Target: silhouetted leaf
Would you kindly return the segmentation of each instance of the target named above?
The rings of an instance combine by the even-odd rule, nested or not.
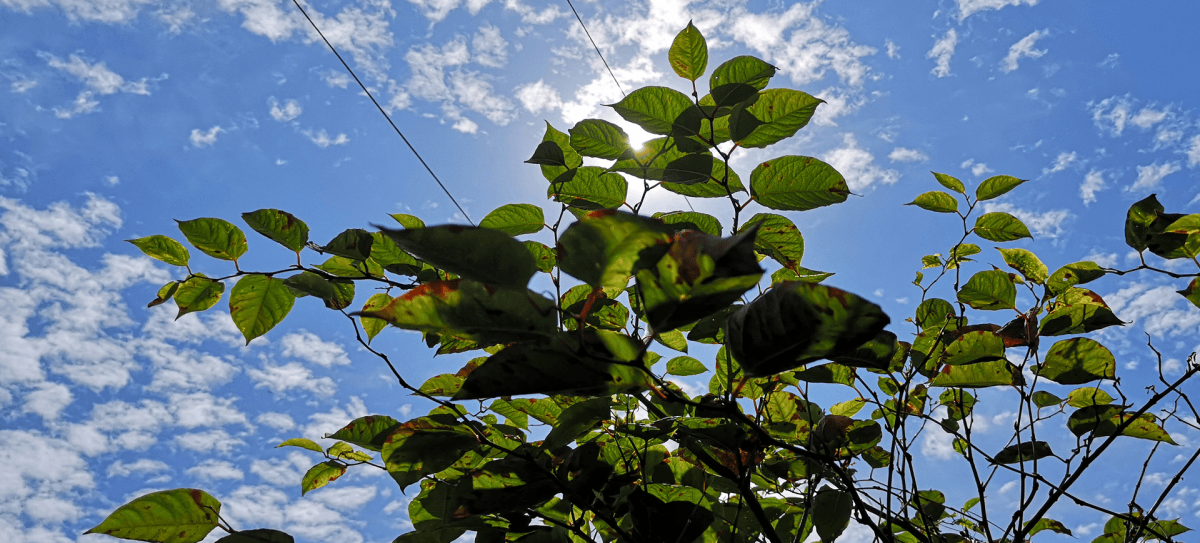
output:
[[[1128,210],[1125,225],[1125,238],[1127,245],[1140,252],[1147,248],[1149,236],[1155,232],[1150,228],[1160,214],[1164,213],[1164,208],[1158,201],[1154,193],[1146,198],[1133,204]]]
[[[813,521],[818,535],[823,543],[832,543],[843,533],[848,526],[852,510],[853,500],[849,493],[831,488],[826,488],[817,492],[813,500],[812,509]]]
[[[281,531],[270,529],[253,529],[249,530],[242,530],[231,534],[221,538],[215,543],[294,543],[294,538],[290,535]]]
[[[1011,464],[1025,462],[1029,462],[1050,456],[1054,454],[1049,444],[1043,441],[1032,441],[1006,447],[993,457],[993,463],[998,464]]]

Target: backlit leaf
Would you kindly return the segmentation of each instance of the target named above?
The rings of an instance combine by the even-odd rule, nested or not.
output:
[[[1115,379],[1115,370],[1116,364],[1114,356],[1106,347],[1089,338],[1072,338],[1056,342],[1046,355],[1041,365],[1033,368],[1034,373],[1042,377],[1064,385],[1082,384],[1101,379]]]
[[[981,237],[987,240],[997,242],[1005,242],[1025,238],[1033,239],[1027,227],[1016,217],[1004,212],[991,212],[980,216],[976,221],[973,231]]]
[[[390,216],[399,223],[402,227],[407,229],[422,228],[426,226],[423,220],[413,215],[396,213],[398,214],[391,214]]]
[[[451,466],[468,451],[481,446],[479,440],[470,428],[447,415],[432,415],[414,419],[400,425],[391,431],[381,447],[381,456],[390,474],[402,490],[426,476],[443,470]]]
[[[136,246],[146,255],[171,265],[180,266],[187,266],[190,258],[188,250],[180,243],[169,237],[161,235],[153,235],[148,237],[126,240]]]
[[[665,250],[672,228],[658,221],[623,212],[610,211],[590,212],[571,226],[560,236],[558,250],[559,264],[562,271],[590,285],[620,288],[625,288],[642,251],[661,244]],[[646,267],[654,262],[645,262]]]
[[[996,198],[1010,191],[1026,181],[1011,176],[1001,175],[997,175],[984,180],[976,189],[976,195],[977,201],[983,201]]]
[[[1029,281],[1035,284],[1043,284],[1047,279],[1049,275],[1049,270],[1040,260],[1035,254],[1028,250],[1019,248],[1008,249],[1002,248],[997,248],[1006,263],[1012,268],[1019,272]]]
[[[1186,288],[1177,292],[1194,305],[1200,308],[1200,279],[1193,279]]]
[[[936,172],[932,172],[939,184],[946,188],[961,194],[965,194],[965,188],[962,182],[950,175]]]
[[[824,285],[790,281],[777,286],[731,315],[726,322],[726,343],[735,359],[742,364],[748,375],[753,377],[770,375],[789,370],[819,359],[836,356],[853,350],[875,337],[891,321],[879,306],[853,294]]]
[[[960,290],[957,295],[958,300],[975,309],[986,310],[1015,309],[1016,288],[1008,273],[997,270],[988,270],[975,273]]]
[[[557,259],[555,251],[549,247],[541,243],[534,241],[525,241],[524,244],[534,258],[538,270],[550,274],[557,265]]]
[[[245,253],[247,249],[246,237],[240,229],[231,223],[222,219],[212,218],[201,218],[188,221],[177,221],[179,229],[193,246],[208,255],[218,259],[235,261]]]
[[[823,543],[832,543],[843,533],[849,524],[852,511],[853,500],[849,493],[830,488],[826,488],[817,492],[813,500],[813,521],[818,535]]]
[[[361,325],[368,338],[368,343],[388,325],[387,321],[380,319],[361,316],[360,321]],[[381,309],[390,303],[393,298],[385,293],[376,293],[370,297],[364,305],[361,311],[368,312]]]
[[[437,267],[456,274],[467,279],[514,289],[524,289],[537,269],[537,263],[523,244],[504,233],[493,229],[452,225],[445,225],[417,229],[395,230],[381,227],[381,231],[407,252]]]
[[[772,209],[802,211],[844,202],[850,193],[845,180],[833,167],[815,158],[798,156],[785,156],[764,162],[753,170],[750,183],[752,196],[761,204]]]
[[[491,288],[477,282],[466,280],[452,280],[426,283],[391,301],[385,307],[359,313],[360,316],[382,319],[399,328],[459,337],[486,344],[503,343],[548,336],[557,329],[557,320],[554,311],[555,303],[533,292]]]
[[[743,230],[751,224],[761,223],[755,241],[755,250],[759,253],[770,257],[786,268],[798,271],[804,252],[804,240],[799,230],[792,221],[780,215],[765,213],[755,215],[746,222]]]
[[[688,376],[701,374],[708,371],[707,367],[697,359],[687,356],[679,356],[668,361],[666,367],[666,374],[680,376]]]
[[[581,155],[610,160],[615,160],[632,156],[627,134],[619,127],[611,122],[599,119],[584,119],[569,129],[571,147]]]
[[[306,472],[302,479],[301,484],[302,496],[310,491],[321,488],[327,485],[331,482],[341,477],[346,472],[346,465],[335,461],[328,461],[315,465]]]
[[[948,339],[942,341],[948,341],[943,354],[943,363],[950,365],[966,365],[1004,359],[1004,342],[1002,337],[994,331],[988,330],[979,330],[962,333],[952,340]]]
[[[488,228],[499,230],[511,236],[536,233],[544,227],[544,216],[543,211],[540,207],[530,204],[507,204],[492,211],[480,221],[479,227]]]
[[[159,289],[156,294],[156,298],[147,304],[147,307],[153,307],[161,304],[173,298],[181,283],[177,281],[171,281]]]
[[[202,490],[182,488],[148,493],[123,505],[111,513],[98,525],[84,532],[85,534],[98,533],[124,539],[166,543],[196,543],[205,538],[211,530],[218,525],[221,503]]]
[[[957,199],[947,193],[940,191],[929,191],[919,195],[911,202],[904,205],[915,205],[923,209],[940,213],[956,213],[958,209],[958,203]]]
[[[673,125],[681,113],[693,106],[692,100],[685,94],[670,88],[654,86],[640,88],[631,92],[619,102],[610,106],[624,119],[653,134],[664,135],[671,134]]]
[[[266,333],[285,318],[294,304],[295,296],[282,280],[255,274],[242,277],[233,287],[229,297],[230,314],[236,326],[242,333],[247,343]]]
[[[1098,295],[1086,289],[1070,288],[1059,295],[1058,301],[1049,307],[1049,311],[1040,323],[1040,334],[1049,336],[1090,332],[1111,326],[1124,324]]]
[[[1134,413],[1124,412],[1118,405],[1098,405],[1081,408],[1071,415],[1067,423],[1068,428],[1075,436],[1081,437],[1089,432],[1098,437],[1115,435],[1122,424],[1127,425],[1120,431],[1120,435],[1178,445],[1164,429],[1154,422],[1154,416],[1147,414],[1136,417]]]
[[[1106,272],[1094,262],[1088,261],[1082,261],[1063,266],[1051,274],[1046,284],[1052,294],[1057,295],[1076,285],[1090,282],[1103,276]]]
[[[1103,390],[1097,387],[1082,387],[1071,391],[1068,395],[1067,402],[1069,406],[1080,408],[1101,405],[1110,405],[1113,401],[1113,397]]]
[[[344,441],[372,451],[379,452],[390,435],[401,423],[395,419],[385,415],[370,415],[355,419],[334,433],[326,435],[326,438]]]
[[[1050,393],[1043,391],[1037,391],[1032,394],[1032,399],[1035,405],[1040,408],[1044,408],[1052,406],[1061,405],[1064,400]]]
[[[956,315],[955,309],[948,301],[938,298],[931,298],[925,300],[920,303],[915,313],[915,323],[923,330],[939,327],[948,320]]]
[[[305,246],[308,241],[309,230],[306,224],[289,213],[275,209],[261,209],[256,211],[244,213],[242,215],[243,220],[255,231],[293,251],[299,253]]]
[[[325,252],[354,261],[363,261],[370,257],[372,245],[374,240],[370,233],[362,229],[348,229],[339,234],[324,246]]]
[[[706,40],[696,27],[689,21],[688,25],[675,37],[668,53],[668,59],[672,68],[678,76],[693,81],[702,76],[706,69],[708,60],[708,54]]]
[[[275,447],[277,448],[287,446],[293,446],[305,449],[319,453],[323,453],[324,449],[319,445],[313,441],[305,438],[294,438],[283,441]]]
[[[207,310],[216,304],[220,299],[225,289],[224,283],[207,278],[204,274],[196,273],[180,284],[175,293],[174,299],[178,307],[176,319],[188,313]]]
[[[770,79],[776,72],[776,68],[762,60],[751,56],[738,56],[727,61],[715,68],[710,76],[709,87],[714,88],[725,84],[738,83],[746,83],[761,91],[766,87]]]
[[[750,134],[739,142],[740,146],[747,148],[763,148],[792,136],[801,128],[808,124],[818,105],[825,101],[800,91],[789,89],[768,89],[760,92],[757,100],[745,110],[763,124],[754,129]],[[747,84],[754,85],[753,81]]]
[[[628,184],[624,177],[595,166],[586,166],[566,172],[553,180],[548,188],[547,195],[553,200],[580,209],[588,210],[617,208],[624,203],[628,188]]]
[[[1157,201],[1156,195],[1152,194],[1146,198],[1133,204],[1128,210],[1125,225],[1125,238],[1127,245],[1138,251],[1142,251],[1147,248],[1150,235],[1155,233],[1150,226],[1155,222],[1159,215],[1164,213],[1164,207]]]
[[[984,362],[968,365],[957,366],[945,365],[930,382],[929,386],[946,387],[983,388],[995,386],[1010,385],[1018,385],[1024,381],[1018,368],[1006,360],[997,360],[989,362]]]
[[[566,169],[566,159],[563,150],[556,141],[544,141],[539,144],[531,158],[525,161],[526,163],[556,167]]]
[[[721,236],[722,227],[718,219],[710,215],[702,213],[694,212],[675,211],[667,213],[655,213],[652,217],[659,220],[677,230],[696,230],[714,236]]]

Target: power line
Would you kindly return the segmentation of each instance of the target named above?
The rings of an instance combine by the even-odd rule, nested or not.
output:
[[[404,135],[375,98],[336,49],[326,37],[300,4],[298,0],[293,0],[293,2],[314,29],[362,89],[420,162],[470,224],[475,225],[467,213],[457,201],[440,179],[436,175],[414,147]]]
[[[580,16],[570,0],[566,0],[580,24],[587,37],[592,44],[602,62],[618,88],[624,96],[626,95],[612,70],[609,66],[595,42],[592,38]]]

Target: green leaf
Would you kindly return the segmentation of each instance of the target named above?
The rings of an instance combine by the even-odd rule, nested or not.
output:
[[[240,229],[231,223],[222,219],[212,218],[200,218],[188,221],[177,221],[179,228],[189,242],[196,248],[208,255],[218,259],[235,261],[247,251],[246,237]]]
[[[656,213],[651,217],[661,221],[670,226],[677,231],[684,230],[692,230],[699,231],[714,236],[721,236],[722,227],[718,219],[710,215],[702,213],[694,212],[675,211],[667,213]]]
[[[497,289],[469,280],[452,280],[426,283],[393,300],[383,308],[357,313],[361,316],[382,319],[400,328],[463,338],[486,344],[505,343],[550,336],[557,328],[555,303],[531,291]]]
[[[1043,441],[1034,441],[1032,442],[1025,442],[1006,447],[996,454],[993,458],[992,464],[1010,464],[1028,462],[1054,455],[1053,451],[1048,443]]]
[[[544,216],[543,211],[540,207],[530,204],[507,204],[492,211],[480,221],[479,227],[488,228],[499,230],[511,236],[536,233],[544,227]]]
[[[688,185],[708,182],[713,174],[715,160],[711,154],[705,152],[686,154],[671,161],[663,168],[661,177],[662,181],[677,185]]]
[[[678,329],[675,329],[664,332],[656,333],[654,340],[660,344],[676,351],[686,353],[688,350],[688,344],[682,330]]]
[[[706,40],[690,20],[686,28],[677,34],[668,52],[668,58],[671,66],[679,77],[693,81],[702,76],[706,69],[708,60],[708,54]]]
[[[931,298],[921,302],[915,312],[915,323],[923,330],[927,330],[933,328],[938,328],[956,315],[956,311],[951,303],[945,300],[938,298]]]
[[[562,296],[560,306],[566,314],[574,318],[564,318],[564,324],[567,329],[573,330],[577,328],[578,318],[590,297],[592,300],[591,307],[587,314],[585,323],[595,327],[614,330],[621,330],[627,325],[629,317],[629,310],[623,305],[614,299],[621,294],[620,289],[613,288],[597,290],[588,285],[577,285],[569,290]]]
[[[751,56],[737,56],[716,67],[710,76],[709,87],[714,88],[725,84],[740,83],[748,84],[759,90],[765,89],[770,79],[776,72],[776,68],[762,60]]]
[[[1016,288],[1009,274],[998,270],[987,270],[975,273],[958,292],[957,297],[959,301],[966,304],[975,309],[986,310],[1015,309]]]
[[[1032,399],[1035,405],[1039,408],[1044,408],[1062,404],[1064,400],[1050,393],[1043,391],[1037,391],[1032,394]]]
[[[645,372],[630,364],[634,356],[642,351],[639,342],[619,333],[589,330],[584,333],[585,349],[579,350],[577,334],[562,335],[549,344],[517,343],[506,347],[471,372],[463,386],[453,399],[463,400],[532,394],[553,395],[600,396],[644,390],[650,386]]]
[[[171,281],[159,289],[156,294],[156,298],[147,304],[147,307],[153,307],[161,304],[173,298],[181,283],[177,281]]]
[[[955,177],[945,174],[936,172],[932,172],[939,184],[946,188],[961,194],[965,195],[965,188],[962,182]]]
[[[691,341],[706,344],[723,344],[725,335],[724,332],[724,327],[727,317],[742,307],[740,304],[734,304],[698,321],[689,332],[687,338]]]
[[[407,214],[398,214],[389,215],[400,224],[404,228],[408,229],[425,228],[425,224],[423,220],[415,216]]]
[[[1106,272],[1095,263],[1090,261],[1082,261],[1063,266],[1051,274],[1046,284],[1052,295],[1059,295],[1075,285],[1087,283],[1103,276]]]
[[[326,307],[335,310],[340,310],[349,306],[353,301],[355,293],[355,286],[352,281],[342,280],[336,280],[329,282],[334,290],[334,294],[331,298],[323,300]]]
[[[261,209],[256,211],[244,213],[242,215],[243,220],[255,231],[293,251],[298,253],[305,247],[308,240],[309,229],[307,225],[289,213],[275,209]]]
[[[681,376],[690,376],[704,373],[709,370],[703,363],[696,359],[688,356],[679,356],[668,361],[666,367],[666,374]]]
[[[754,377],[770,375],[793,369],[813,361],[846,353],[873,339],[891,321],[879,306],[853,294],[824,285],[800,282],[788,282],[777,286],[731,315],[726,322],[726,344],[734,358],[742,365],[748,375]]]
[[[1158,232],[1153,230],[1151,226],[1164,211],[1164,207],[1158,201],[1154,193],[1146,198],[1133,204],[1128,211],[1125,226],[1125,237],[1127,245],[1140,252],[1147,248],[1150,236]]]
[[[919,195],[911,202],[904,205],[915,205],[923,209],[940,213],[957,213],[958,209],[958,200],[951,195],[942,191],[929,191]]]
[[[792,221],[780,215],[765,213],[760,213],[749,219],[741,229],[744,230],[753,224],[760,224],[755,242],[755,249],[758,253],[768,256],[786,268],[797,272],[802,269],[800,265],[804,252],[804,240],[799,230]]]
[[[1019,248],[1008,249],[1002,248],[997,248],[1007,265],[1021,273],[1025,279],[1035,284],[1043,284],[1049,278],[1049,270],[1040,260],[1035,254],[1028,250]]]
[[[302,448],[319,453],[324,453],[324,450],[318,444],[311,440],[304,438],[293,438],[284,441],[276,446],[276,448],[287,446],[293,446]]]
[[[873,371],[896,371],[898,364],[896,357],[900,352],[901,346],[894,333],[887,331],[881,331],[874,338],[855,349],[830,358],[841,365],[851,367],[866,368]]]
[[[739,300],[743,293],[758,284],[763,272],[754,255],[753,244],[759,224],[751,224],[747,230],[733,237],[724,239],[693,231],[679,233],[666,251],[654,266],[637,272],[637,282],[645,317],[655,332],[662,333],[699,320]]]
[[[948,389],[939,395],[939,402],[947,408],[947,413],[950,419],[956,421],[963,420],[970,415],[976,402],[975,397],[966,391],[959,389]]]
[[[440,374],[426,380],[419,388],[420,392],[433,396],[451,397],[459,391],[465,378],[452,374]]]
[[[1088,338],[1072,338],[1056,342],[1046,355],[1041,365],[1034,368],[1033,373],[1063,385],[1081,384],[1102,379],[1115,380],[1115,359],[1112,353],[1100,343]]]
[[[534,241],[525,241],[524,244],[526,248],[534,258],[538,270],[550,274],[557,265],[557,259],[555,251],[549,247],[541,243]]]
[[[207,310],[213,306],[220,300],[225,288],[224,283],[207,278],[204,274],[197,273],[191,276],[185,281],[180,284],[174,295],[174,299],[178,307],[176,319],[188,313]]]
[[[546,450],[555,450],[574,441],[579,437],[593,428],[598,422],[610,419],[611,415],[610,405],[612,401],[610,397],[604,396],[583,401],[566,408],[559,417],[559,421],[544,438],[542,448]]]
[[[553,166],[566,169],[566,159],[563,150],[556,141],[544,141],[539,144],[531,158],[525,161],[526,163],[549,166]]]
[[[414,229],[396,230],[380,227],[381,231],[407,252],[439,268],[456,274],[466,279],[513,289],[524,289],[538,268],[534,258],[521,242],[502,232],[493,229],[452,225],[446,225]]]
[[[839,384],[847,386],[853,386],[854,370],[847,366],[836,363],[829,363],[816,366],[804,368],[792,374],[798,380],[809,383]]]
[[[215,543],[294,543],[294,538],[290,535],[281,531],[270,529],[252,529],[250,530],[241,530],[221,538]]]
[[[632,156],[627,134],[618,126],[610,122],[599,119],[586,119],[579,122],[569,130],[571,147],[581,155],[610,160],[615,160]]]
[[[850,193],[845,180],[833,167],[815,158],[799,156],[786,156],[764,162],[753,170],[750,180],[751,194],[761,204],[772,209],[802,211],[844,202]]]
[[[760,92],[757,101],[744,109],[763,124],[754,129],[750,134],[739,142],[740,147],[751,148],[763,148],[792,136],[801,128],[808,124],[818,105],[825,101],[800,91],[789,89],[769,89]],[[746,83],[754,85],[753,81]]]
[[[368,338],[368,343],[388,325],[387,321],[381,319],[366,317],[360,317],[361,325]],[[369,298],[361,310],[363,312],[368,312],[381,309],[389,304],[394,299],[386,293],[376,293]]]
[[[728,83],[710,89],[711,106],[715,106],[719,112],[725,109],[757,98],[757,90],[754,86],[743,83]],[[734,113],[740,111],[744,113],[748,113],[745,108],[737,108]],[[703,105],[710,105],[708,102]],[[762,125],[761,120],[758,125]],[[749,130],[753,130],[752,126]]]
[[[457,462],[466,452],[482,446],[472,430],[448,415],[432,415],[414,419],[399,425],[388,435],[381,448],[381,456],[389,473],[398,484],[402,490],[426,476],[444,470]]]
[[[1072,536],[1074,534],[1059,521],[1043,517],[1035,524],[1031,527],[1027,527],[1027,535],[1032,536],[1037,533],[1048,530],[1052,532]]]
[[[980,216],[976,221],[973,231],[984,239],[995,242],[1005,242],[1025,238],[1033,239],[1027,227],[1016,217],[1004,212],[991,212]]]
[[[283,280],[284,284],[289,287],[300,293],[299,295],[311,295],[324,300],[328,300],[333,299],[336,295],[336,290],[331,282],[320,275],[313,272],[307,271],[291,276]]]
[[[655,86],[648,86],[633,91],[620,101],[610,106],[624,119],[653,134],[670,135],[676,120],[686,109],[693,107],[693,103],[687,95],[670,88]]]
[[[238,281],[231,290],[229,301],[230,314],[236,326],[242,333],[247,343],[269,331],[286,317],[294,303],[295,297],[284,281],[264,275],[253,274],[245,276]]]
[[[946,336],[959,335],[954,339],[944,338],[943,342],[948,341],[943,354],[943,363],[950,365],[966,365],[1004,359],[1004,340],[997,332],[989,330],[978,330],[957,334],[960,330]]]
[[[662,222],[627,213],[615,211],[598,211],[587,214],[560,235],[558,247],[559,266],[562,271],[594,287],[625,288],[644,250],[661,245],[665,249],[673,230]],[[653,261],[643,264],[649,267]]]
[[[252,529],[250,530],[241,530],[221,538],[215,543],[294,543],[294,538],[290,535],[281,531],[270,529]]]
[[[371,234],[365,230],[359,229],[348,229],[339,234],[324,247],[325,252],[354,261],[366,261],[371,255],[371,250],[374,240]]]
[[[818,535],[823,543],[830,543],[836,540],[845,530],[848,526],[852,510],[853,500],[849,493],[830,488],[826,488],[817,492],[813,500],[813,521]]]
[[[853,399],[830,406],[830,414],[841,416],[851,417],[860,411],[865,405],[865,400],[861,398],[855,398]]]
[[[133,500],[116,509],[98,525],[83,533],[87,534],[96,533],[109,535],[117,538],[166,543],[196,543],[205,538],[211,530],[218,525],[221,503],[202,490],[182,488],[149,493]]]
[[[399,427],[400,422],[393,418],[385,415],[370,415],[355,419],[339,430],[324,437],[331,439],[340,440],[373,451],[379,452],[388,438],[395,429]]]
[[[1011,176],[1001,175],[997,175],[984,180],[976,189],[976,195],[977,201],[983,201],[996,198],[1010,191],[1026,181]]]
[[[180,266],[187,266],[190,258],[188,250],[180,243],[169,237],[161,235],[155,235],[147,237],[125,240],[133,244],[148,256],[171,265]]]
[[[1121,406],[1113,405],[1096,405],[1079,409],[1069,417],[1067,424],[1069,430],[1078,438],[1090,432],[1097,437],[1113,436],[1122,424],[1128,423],[1126,427],[1120,431],[1120,435],[1178,445],[1162,427],[1155,423],[1152,415],[1146,414],[1139,416],[1122,410]]]
[[[1005,359],[968,365],[957,366],[945,365],[930,382],[929,386],[944,387],[983,388],[997,386],[1010,386],[1023,383],[1023,378],[1018,368]]]
[[[569,135],[556,129],[547,122],[542,142],[531,161],[539,157],[539,153],[551,153],[551,158],[558,158],[549,148],[549,144],[556,145],[564,165],[548,164],[541,160],[540,168],[544,177],[550,182],[567,171],[582,166],[582,156],[571,147]]]
[[[1049,312],[1041,321],[1040,334],[1047,336],[1084,333],[1094,331],[1114,325],[1121,325],[1125,323],[1117,318],[1101,297],[1086,289],[1071,288],[1059,295],[1058,301],[1049,307]]]
[[[781,283],[791,281],[800,281],[814,283],[819,283],[836,274],[829,272],[821,272],[805,268],[801,266],[798,272],[788,268],[781,268],[772,273],[772,287]]]
[[[548,197],[555,201],[580,209],[588,210],[617,208],[624,202],[628,189],[628,184],[624,177],[593,166],[585,166],[566,172],[553,180],[548,189]]]
[[[1200,308],[1200,279],[1193,279],[1186,288],[1177,292],[1194,305]]]
[[[1097,387],[1082,387],[1071,391],[1068,395],[1067,402],[1069,406],[1080,408],[1101,405],[1108,405],[1113,402],[1113,398],[1103,390]]]
[[[358,462],[367,462],[372,459],[369,454],[354,450],[349,444],[339,441],[329,448],[326,452],[330,457],[340,460],[346,460]]]
[[[346,470],[346,465],[335,461],[328,461],[315,465],[306,472],[302,479],[301,484],[302,496],[308,492],[325,486],[342,476]]]

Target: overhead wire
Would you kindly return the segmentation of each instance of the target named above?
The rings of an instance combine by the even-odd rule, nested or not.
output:
[[[386,111],[379,103],[332,44],[325,36],[315,22],[297,0],[292,0],[296,6],[328,47],[335,55],[352,77],[400,137],[463,216],[470,224],[475,225],[467,213],[415,148],[404,135]]]
[[[606,61],[587,28],[578,12],[571,1],[572,0],[566,0],[568,4],[595,50],[617,87],[621,92],[623,96],[627,96],[616,77],[611,68]]]

